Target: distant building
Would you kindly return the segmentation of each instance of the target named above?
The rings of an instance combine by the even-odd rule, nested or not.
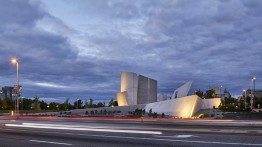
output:
[[[16,92],[14,88],[15,87],[8,86],[4,86],[6,87],[2,87],[3,98],[11,98],[9,99],[13,100],[13,98],[16,94]]]
[[[117,93],[117,97],[118,105],[121,106],[126,106],[142,104],[146,104],[154,102],[158,101],[157,100],[157,81],[153,79],[131,72],[122,72],[121,75],[121,92]]]
[[[222,98],[231,98],[231,95],[227,89],[224,90],[224,92],[222,92],[222,86],[218,86],[220,87],[210,87],[210,91],[211,89],[214,90],[214,94],[213,97]]]
[[[9,86],[4,86],[0,92],[0,98],[2,99],[7,98],[11,98],[9,99],[14,100],[15,97],[16,99],[17,94],[16,89],[16,85],[15,87]],[[20,96],[21,91],[22,93],[22,88],[19,84],[19,92],[18,96]]]
[[[227,98],[231,98],[231,93],[230,95],[229,91],[226,90],[228,89],[225,89],[224,94],[223,93],[222,97]]]
[[[213,90],[214,90],[214,96],[213,97],[221,98],[222,96],[222,91],[221,93],[222,87],[220,86],[218,87],[211,87],[208,89]]]
[[[256,90],[253,92],[254,96],[254,97],[261,98],[262,98],[262,90]],[[250,89],[249,88],[246,92],[247,96],[250,96],[250,98],[252,93]]]

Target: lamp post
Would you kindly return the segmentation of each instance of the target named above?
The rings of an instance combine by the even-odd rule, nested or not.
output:
[[[16,93],[15,108],[15,113],[18,114],[19,114],[19,102],[18,98],[19,90],[19,63],[18,59],[14,58],[10,61],[14,64],[16,64]]]
[[[220,92],[219,96],[221,100],[222,98],[222,84],[219,88]],[[223,97],[223,104],[225,107],[225,97]]]
[[[244,107],[246,111],[246,91],[247,90],[243,89],[244,97]]]
[[[252,77],[251,82],[252,80],[253,90],[251,90],[251,97],[252,95],[251,102],[251,109],[253,109],[254,93],[255,91],[255,83],[256,77],[254,77],[256,76]]]
[[[220,98],[222,98],[222,84],[220,87]]]

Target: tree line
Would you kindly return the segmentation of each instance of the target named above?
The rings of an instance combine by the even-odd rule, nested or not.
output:
[[[69,101],[71,99],[67,98],[63,103],[53,102],[48,103],[42,100],[41,100],[37,97],[33,98],[35,99],[23,98],[19,98],[19,109],[22,110],[46,110],[61,111],[59,110],[65,111],[75,109],[92,108],[107,107],[118,106],[118,103],[112,98],[108,104],[105,104],[105,102],[102,102],[94,103],[94,101],[92,98],[87,101],[83,102],[83,100],[79,99],[79,98],[71,104]],[[11,98],[5,97],[7,98],[0,99],[0,110],[14,110],[15,108],[15,101],[10,99]]]

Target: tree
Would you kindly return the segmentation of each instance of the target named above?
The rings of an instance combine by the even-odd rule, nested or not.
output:
[[[49,109],[52,110],[57,110],[59,105],[59,103],[54,102],[50,102],[52,103],[49,103]]]
[[[83,107],[82,106],[83,103],[81,99],[77,99],[74,103],[74,108],[78,109]]]
[[[153,118],[157,118],[158,115],[155,111],[153,114]]]
[[[30,110],[32,106],[33,100],[32,99],[24,98],[23,99],[23,105],[22,103],[23,110]]]
[[[47,110],[47,108],[48,104],[42,100],[43,101],[38,102],[40,103],[40,108],[43,110]]]
[[[0,97],[0,109],[3,109],[3,105],[2,107],[3,103],[3,101]]]
[[[150,109],[148,115],[150,118],[152,115],[152,109]]]
[[[260,108],[261,108],[262,104],[262,98],[259,98],[255,97],[254,100],[254,108]],[[259,106],[260,107],[258,107],[258,106]]]
[[[247,105],[251,104],[250,103],[251,98],[252,97],[248,96],[247,95],[246,100]]]
[[[112,98],[109,103],[108,106],[110,107],[114,106],[114,102],[113,98]]]
[[[114,101],[114,106],[118,106],[118,102],[116,101]]]
[[[208,99],[209,98],[214,98],[215,94],[215,90],[213,89],[209,89],[211,90],[206,90],[206,93],[204,94],[204,98]]]
[[[86,102],[86,107],[89,108],[94,108],[93,99],[91,98],[87,104]]]
[[[72,106],[71,105],[69,101],[69,98],[67,98],[64,102],[61,107],[61,109],[66,111],[71,109]]]
[[[204,94],[202,93],[204,92],[199,89],[195,91],[195,95],[200,96],[198,97],[203,98]]]
[[[231,104],[235,104],[237,101],[237,99],[233,98],[225,98],[225,105]]]
[[[34,109],[35,110],[37,111],[41,109],[40,107],[39,98],[36,96],[33,101]]]
[[[11,101],[11,99],[7,97],[6,96],[3,100],[2,105],[2,109],[6,110],[10,110],[14,109],[14,102],[16,101]]]
[[[116,100],[115,102],[113,98],[112,98],[109,103],[108,105],[109,107],[118,106],[118,102]]]
[[[84,108],[88,108],[89,104],[86,99],[85,101]]]
[[[104,103],[100,102],[99,103],[98,102],[96,106],[99,107],[104,107],[105,106]]]

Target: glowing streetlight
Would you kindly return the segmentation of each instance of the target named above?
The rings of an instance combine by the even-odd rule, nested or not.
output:
[[[251,90],[251,96],[252,94],[251,103],[251,109],[253,109],[254,93],[255,91],[255,83],[256,77],[254,77],[256,76],[252,77],[251,82],[252,80],[253,90]]]
[[[219,96],[222,101],[223,98],[223,105],[225,105],[225,97],[222,97],[222,87],[224,86],[220,85],[222,86],[219,86],[220,93]]]
[[[14,64],[16,64],[16,93],[15,108],[15,113],[18,114],[19,114],[19,102],[18,98],[19,90],[19,62],[17,58],[13,58],[12,60],[11,58],[11,62]]]
[[[252,79],[253,85],[253,89],[255,92],[255,83],[256,77],[253,77]]]
[[[220,87],[220,98],[222,98],[222,84]]]

